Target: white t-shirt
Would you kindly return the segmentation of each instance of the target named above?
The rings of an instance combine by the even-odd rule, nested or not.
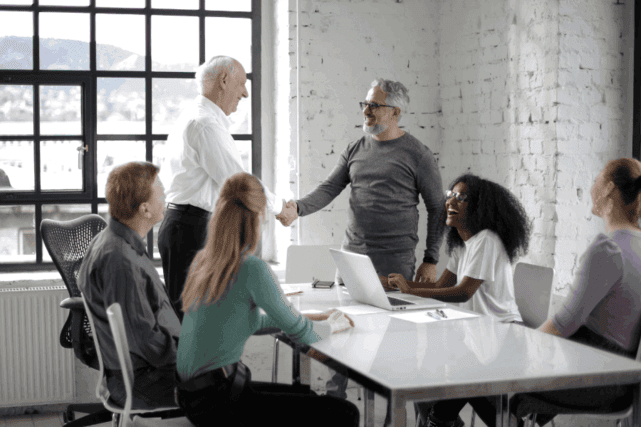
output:
[[[457,276],[457,285],[465,276],[484,281],[469,301],[461,303],[461,307],[475,312],[493,316],[500,322],[522,321],[515,299],[513,279],[513,271],[506,251],[502,242],[497,234],[491,230],[485,229],[470,238],[463,247],[458,247],[453,251],[446,268]]]

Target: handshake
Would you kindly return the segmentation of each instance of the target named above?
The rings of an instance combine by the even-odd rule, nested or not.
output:
[[[292,200],[285,202],[283,199],[283,206],[281,211],[277,216],[276,214],[276,219],[280,221],[283,226],[290,226],[298,217],[297,208],[297,204]]]

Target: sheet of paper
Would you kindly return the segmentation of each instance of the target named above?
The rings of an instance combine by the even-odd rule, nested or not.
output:
[[[460,319],[465,318],[478,317],[479,315],[456,310],[449,308],[443,308],[442,310],[447,317],[443,318],[437,315],[435,310],[419,310],[397,314],[393,314],[389,317],[394,317],[399,319],[416,323],[425,323]],[[428,312],[437,316],[441,320],[438,320],[427,314]]]
[[[289,294],[296,292],[299,292],[303,290],[303,286],[299,285],[295,285],[281,284],[281,287],[286,296]]]
[[[351,315],[359,315],[389,312],[387,310],[369,305],[361,304],[356,305],[344,306],[335,307],[336,309],[341,311],[346,314]]]

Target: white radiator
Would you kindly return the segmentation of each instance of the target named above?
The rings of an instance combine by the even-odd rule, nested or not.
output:
[[[58,304],[69,295],[64,286],[52,286],[48,287],[0,289],[0,407],[12,407],[73,402],[75,389],[74,378],[74,357],[73,350],[63,348],[59,343],[59,335],[69,313],[67,309],[62,309]]]

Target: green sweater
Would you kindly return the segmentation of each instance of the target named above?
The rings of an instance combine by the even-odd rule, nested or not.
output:
[[[313,322],[293,307],[284,294],[273,273],[265,262],[254,256],[248,256],[241,265],[237,278],[219,301],[208,304],[192,305],[183,318],[177,354],[177,369],[180,379],[184,381],[208,371],[239,361],[247,339],[259,329],[269,327],[278,327],[300,343],[311,344],[329,336],[331,332],[328,322]],[[263,309],[266,314],[260,314],[259,308]]]

